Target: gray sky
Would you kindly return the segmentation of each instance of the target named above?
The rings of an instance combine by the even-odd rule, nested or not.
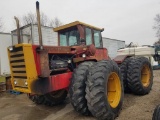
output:
[[[126,41],[126,43],[134,42],[135,43],[141,45],[147,44],[152,45],[157,39],[155,36],[155,31],[151,28],[154,24],[154,18],[157,13],[160,13],[160,0],[39,0],[40,4],[40,10],[42,11],[50,18],[58,17],[62,22],[66,24],[77,20],[93,25],[97,27],[104,28],[103,37],[105,37],[122,40]],[[35,4],[36,0],[0,0],[0,17],[2,17],[5,24],[5,31],[9,32],[14,29],[13,20],[14,22],[13,16],[21,16],[26,13],[31,12],[35,13],[36,11]]]

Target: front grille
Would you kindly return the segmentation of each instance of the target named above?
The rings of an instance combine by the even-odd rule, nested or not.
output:
[[[31,93],[33,92],[31,87],[36,80],[38,80],[38,77],[36,69],[36,63],[34,57],[33,46],[30,44],[18,44],[13,46],[11,47],[13,48],[9,47],[8,50],[8,54],[10,65],[11,74],[11,78],[12,86],[14,90],[27,93]]]
[[[14,47],[13,51],[10,51],[10,62],[12,74],[13,79],[14,78],[20,78],[27,79],[26,69],[24,57],[23,48],[22,46],[18,47]]]

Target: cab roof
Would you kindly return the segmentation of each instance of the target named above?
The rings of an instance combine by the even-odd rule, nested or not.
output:
[[[81,25],[86,26],[90,28],[94,28],[92,29],[103,31],[104,29],[103,28],[99,28],[85,23],[78,21],[77,21],[67,24],[61,26],[56,28],[53,28],[54,31],[57,32],[65,29],[71,27],[78,25]]]

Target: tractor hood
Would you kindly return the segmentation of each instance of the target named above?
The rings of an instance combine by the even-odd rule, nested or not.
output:
[[[93,55],[95,53],[95,49],[97,49],[93,46],[95,45],[85,46],[81,45],[79,46],[44,46],[44,50],[48,52],[48,53],[63,54],[81,54],[85,52],[89,52],[88,51],[92,52]]]

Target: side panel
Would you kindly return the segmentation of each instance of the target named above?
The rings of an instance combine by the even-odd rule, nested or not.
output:
[[[33,45],[24,45],[23,47],[24,57],[26,68],[27,77],[30,79],[30,78],[33,79],[37,79],[37,73],[36,66],[35,62],[34,57],[32,46]]]
[[[62,89],[67,89],[69,85],[71,76],[72,76],[72,72],[66,72],[68,73],[59,74],[51,76],[47,78],[40,78],[36,81],[33,82],[35,83],[33,83],[31,88],[32,88],[33,93],[40,94],[44,94],[49,92],[56,91]]]

